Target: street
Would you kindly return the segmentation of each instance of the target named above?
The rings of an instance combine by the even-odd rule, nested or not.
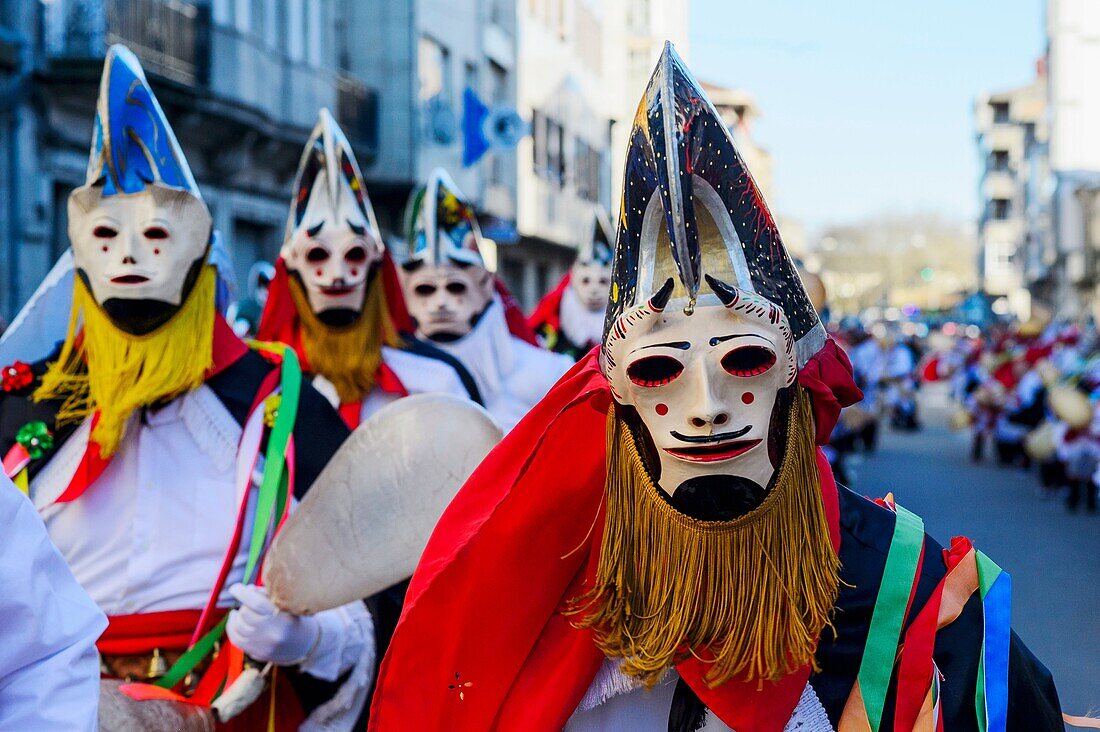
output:
[[[898,502],[922,516],[930,534],[945,546],[954,535],[965,535],[1013,576],[1013,628],[1054,674],[1064,711],[1073,715],[1100,710],[1100,515],[1068,514],[1061,501],[1041,499],[1036,492],[1037,480],[1034,474],[993,466],[991,458],[979,466],[968,461],[969,433],[950,432],[946,424],[952,409],[944,386],[925,387],[921,402],[922,432],[904,433],[884,429],[877,453],[851,462],[852,489],[875,498],[892,490]]]

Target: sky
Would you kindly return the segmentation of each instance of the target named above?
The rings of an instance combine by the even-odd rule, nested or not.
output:
[[[936,213],[959,221],[976,217],[978,163],[974,133],[973,105],[977,94],[1028,83],[1045,45],[1043,0],[927,0],[904,3],[863,0],[816,2],[808,0],[684,0],[690,3],[688,63],[699,79],[750,90],[763,113],[751,130],[756,141],[772,152],[775,168],[775,200],[768,202],[779,214],[802,220],[811,236],[827,226],[884,214]]]

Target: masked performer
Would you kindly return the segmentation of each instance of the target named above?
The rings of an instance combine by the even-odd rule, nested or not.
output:
[[[842,406],[859,398],[847,359],[827,337],[781,242],[771,216],[720,118],[671,47],[667,45],[635,118],[629,145],[612,286],[602,350],[579,363],[488,457],[444,513],[411,580],[408,602],[378,680],[371,720],[373,730],[691,730],[700,728],[777,732],[784,729],[1006,729],[1061,729],[1056,697],[1047,672],[1009,631],[1007,609],[1008,576],[961,538],[945,551],[924,534],[920,518],[887,501],[878,505],[836,485],[821,451]]]
[[[157,683],[129,689],[136,696],[194,694],[193,701],[210,702],[224,681],[242,672],[245,657],[273,665],[280,728],[293,728],[303,719],[349,729],[365,698],[373,663],[372,620],[361,602],[305,618],[276,612],[254,581],[265,544],[279,517],[310,485],[348,432],[335,410],[302,379],[292,351],[261,355],[245,347],[215,309],[215,269],[208,264],[212,221],[180,149],[133,53],[115,45],[106,56],[86,185],[75,190],[69,200],[69,231],[76,274],[68,334],[59,352],[39,362],[5,366],[0,431],[6,472],[25,486],[77,580],[111,620],[98,644],[108,676]],[[228,624],[229,641],[213,659],[203,657]],[[260,701],[249,710],[264,717],[274,706]],[[258,728],[260,720],[237,717],[245,728]]]
[[[601,341],[611,275],[613,252],[611,228],[602,210],[596,209],[592,228],[587,233],[572,267],[556,288],[543,299],[529,318],[529,323],[546,348],[578,360]]]
[[[0,729],[42,729],[87,732],[94,731],[99,693],[99,670],[95,642],[107,623],[101,612],[78,585],[56,548],[52,545],[33,507],[8,480],[0,477],[0,534],[3,538],[3,549],[0,553],[0,617],[4,618],[0,654]]]
[[[293,345],[305,370],[313,375],[313,385],[334,404],[351,427],[394,399],[414,393],[445,392],[478,400],[475,386],[456,361],[432,346],[400,335],[412,330],[394,267],[385,247],[352,148],[328,110],[322,109],[301,159],[283,247],[258,337]]]
[[[472,375],[488,412],[505,432],[511,429],[572,364],[567,357],[546,352],[533,344],[533,335],[501,284],[486,265],[481,253],[481,235],[474,210],[443,170],[435,170],[426,186],[414,192],[407,214],[409,253],[401,268],[404,290],[417,335],[457,359]]]

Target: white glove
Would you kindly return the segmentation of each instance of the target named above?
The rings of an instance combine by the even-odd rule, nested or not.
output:
[[[307,659],[320,642],[321,626],[314,616],[300,616],[280,610],[269,601],[265,587],[238,584],[230,586],[229,593],[242,604],[239,608],[230,612],[225,630],[231,641],[249,656],[257,660],[284,666],[299,665]]]

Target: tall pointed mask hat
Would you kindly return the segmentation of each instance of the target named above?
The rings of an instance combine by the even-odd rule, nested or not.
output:
[[[758,295],[782,310],[790,324],[796,349],[797,366],[801,368],[825,343],[826,334],[783,243],[773,219],[725,124],[670,43],[666,45],[637,111],[629,141],[625,175],[629,184],[624,188],[611,291],[605,326],[605,338],[619,316],[653,296],[671,278],[670,306],[692,306],[708,290],[707,275],[728,286],[726,290]]]
[[[436,168],[430,175],[426,185],[415,190],[406,212],[407,256],[403,264],[407,269],[423,264],[442,266],[449,264],[470,265],[486,268],[481,252],[482,235],[477,221],[475,208],[464,196],[443,168]]]
[[[123,330],[139,334],[151,331],[171,318],[193,288],[210,245],[212,221],[179,144],[132,51],[117,44],[108,50],[101,83],[85,185],[75,190],[69,200],[70,234],[77,273],[109,317]]]
[[[350,144],[330,112],[323,108],[304,149],[299,165],[281,254],[288,270],[298,276],[311,310],[322,320],[335,325],[347,325],[354,321],[363,308],[368,278],[383,257],[384,245],[360,170]]]
[[[586,237],[582,240],[576,261],[583,264],[610,267],[614,260],[614,234],[607,215],[602,207],[597,206],[594,210],[590,227]]]

